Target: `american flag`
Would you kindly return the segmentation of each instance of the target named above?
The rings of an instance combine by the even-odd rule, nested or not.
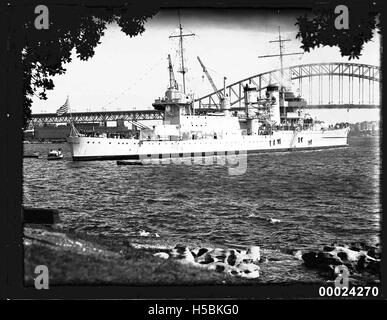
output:
[[[69,108],[69,97],[67,97],[65,104],[60,107],[56,112],[57,116],[60,116],[68,112]]]

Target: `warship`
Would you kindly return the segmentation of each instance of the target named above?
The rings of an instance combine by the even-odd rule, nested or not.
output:
[[[315,119],[305,112],[307,105],[306,100],[299,95],[295,95],[291,89],[282,83],[273,83],[266,87],[263,98],[259,94],[260,88],[255,87],[251,83],[244,86],[244,105],[243,110],[235,110],[231,107],[229,98],[226,93],[226,81],[224,80],[223,89],[218,91],[219,95],[219,105],[214,109],[205,112],[195,106],[195,100],[192,94],[187,94],[185,88],[185,71],[182,45],[184,36],[180,22],[180,34],[175,37],[180,37],[180,50],[183,81],[183,86],[179,85],[175,78],[171,59],[168,54],[169,84],[164,96],[155,100],[152,107],[164,113],[164,119],[162,123],[151,128],[144,126],[135,137],[128,138],[120,137],[110,137],[105,134],[100,136],[86,136],[79,133],[74,126],[67,140],[70,145],[73,161],[102,160],[131,160],[194,157],[247,153],[290,151],[344,147],[348,145],[347,139],[349,128],[326,127],[322,122]],[[199,57],[197,57],[214,89],[217,89]],[[282,52],[280,52],[281,65],[282,69]],[[279,36],[280,48],[282,40]]]

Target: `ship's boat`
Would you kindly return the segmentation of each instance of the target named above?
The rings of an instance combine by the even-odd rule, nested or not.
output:
[[[63,154],[61,150],[61,149],[56,150],[52,149],[54,150],[50,150],[47,156],[47,160],[58,160],[63,159]]]

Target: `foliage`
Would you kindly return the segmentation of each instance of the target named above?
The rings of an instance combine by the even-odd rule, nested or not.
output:
[[[301,47],[304,51],[308,52],[312,49],[322,46],[336,46],[340,48],[341,56],[350,58],[349,60],[360,57],[364,44],[372,39],[374,30],[377,29],[380,34],[380,26],[378,21],[378,14],[375,2],[364,1],[356,3],[348,3],[347,6],[349,10],[349,29],[335,29],[335,19],[339,16],[333,12],[337,5],[346,5],[345,1],[339,2],[329,2],[325,2],[313,8],[311,13],[298,17],[296,24],[299,30],[296,37],[300,39],[302,43]]]
[[[73,49],[80,60],[87,60],[94,55],[95,49],[109,24],[116,23],[126,35],[133,37],[145,32],[144,23],[157,12],[157,8],[137,4],[133,5],[126,3],[121,6],[111,6],[107,7],[82,5],[49,5],[49,29],[36,29],[34,23],[37,14],[33,14],[34,7],[24,8],[23,13],[18,15],[18,19],[19,27],[13,34],[18,40],[23,39],[18,47],[22,53],[24,108],[24,129],[31,116],[32,95],[36,95],[41,99],[47,99],[46,91],[54,89],[53,76],[65,73],[65,64],[71,62]]]

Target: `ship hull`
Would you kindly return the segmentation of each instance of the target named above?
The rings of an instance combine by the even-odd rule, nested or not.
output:
[[[311,150],[343,147],[348,146],[347,138],[348,134],[348,128],[319,131],[308,130],[295,132],[296,131],[280,131],[274,132],[270,135],[250,135],[235,137],[230,137],[226,139],[204,139],[177,141],[152,141],[132,139],[122,139],[91,137],[69,137],[68,142],[70,145],[73,161],[80,161],[107,160],[126,160],[157,159],[189,157],[201,157],[211,155],[215,155],[238,154],[239,152],[252,153],[293,151]]]

